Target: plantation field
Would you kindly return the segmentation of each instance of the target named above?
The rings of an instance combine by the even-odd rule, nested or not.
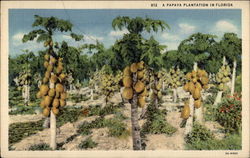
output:
[[[57,142],[58,146],[57,150],[132,150],[131,129],[131,114],[129,102],[122,105],[122,100],[120,94],[116,93],[111,100],[112,106],[110,105],[104,109],[102,109],[100,104],[104,102],[104,98],[102,95],[97,99],[92,101],[89,99],[83,102],[77,102],[73,99],[69,99],[67,102],[67,108],[65,108],[65,115],[58,116],[58,125]],[[160,108],[164,113],[164,119],[169,123],[167,126],[167,132],[163,132],[159,122],[155,122],[154,129],[152,129],[152,133],[145,132],[144,140],[146,145],[145,150],[180,150],[197,148],[206,149],[206,147],[201,147],[202,143],[193,145],[185,142],[184,137],[184,132],[185,128],[179,128],[182,121],[181,114],[181,109],[183,106],[183,102],[172,103],[172,95],[167,95],[163,97],[163,103]],[[16,131],[14,135],[10,135],[10,149],[19,151],[26,150],[50,150],[49,146],[50,138],[50,130],[47,128],[42,128],[42,123],[45,118],[40,111],[35,114],[28,114],[20,112],[16,115],[10,115],[10,132]],[[213,143],[208,144],[207,149],[216,150],[218,145],[219,144],[212,144],[230,140],[232,144],[221,145],[220,149],[241,149],[241,137],[238,135],[231,137],[226,136],[224,129],[218,122],[209,120],[204,123],[205,131],[200,131],[201,139],[203,139],[202,133],[208,134],[208,130],[214,136],[205,141],[211,142]],[[147,119],[142,119],[138,122],[142,128],[146,124]],[[89,113],[86,115],[82,112],[84,108],[89,108]],[[81,89],[82,92],[87,92],[91,90],[87,87]],[[77,94],[73,91],[68,93],[73,96]],[[183,90],[182,93],[183,97],[188,96]],[[87,93],[84,97],[88,97],[91,93]],[[18,136],[22,136],[22,139],[18,139]],[[100,113],[104,114],[100,117]],[[70,118],[74,115],[74,119]],[[22,130],[17,130],[21,128]]]
[[[72,151],[81,150],[242,150],[242,39],[234,32],[223,32],[216,34],[194,32],[180,40],[177,47],[171,50],[163,41],[159,39],[161,33],[166,33],[174,24],[165,20],[140,16],[121,16],[117,13],[116,17],[107,17],[109,22],[102,23],[114,31],[120,31],[118,35],[113,32],[108,35],[118,36],[109,41],[99,40],[89,41],[90,37],[76,29],[73,22],[53,16],[44,17],[39,15],[34,15],[25,26],[29,31],[17,37],[24,47],[31,43],[42,49],[39,50],[21,49],[21,54],[9,55],[9,138],[9,150],[13,151],[60,150],[68,150]],[[108,48],[104,43],[108,41],[112,43]],[[102,27],[98,25],[94,27]]]

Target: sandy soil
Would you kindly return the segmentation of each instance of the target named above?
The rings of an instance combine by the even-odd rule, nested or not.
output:
[[[108,136],[108,129],[106,128],[93,129],[92,134],[87,136],[77,135],[77,128],[82,122],[87,121],[91,121],[95,120],[99,116],[93,116],[86,118],[82,118],[77,121],[73,123],[67,123],[58,129],[57,134],[57,143],[62,145],[60,146],[66,150],[81,150],[78,146],[80,143],[89,137],[98,144],[95,148],[87,150],[132,150],[132,140],[130,135],[126,138],[117,138]],[[170,109],[175,106],[169,106],[165,103],[161,108],[170,108],[168,114],[166,115],[166,119],[168,123],[177,128],[177,132],[175,132],[172,136],[168,136],[164,134],[146,135],[146,150],[183,150],[185,145],[184,138],[184,128],[180,128],[179,126],[182,120],[180,117],[180,112],[176,109]],[[41,131],[36,134],[26,138],[12,146],[17,150],[28,150],[30,146],[36,144],[45,143],[49,144],[50,140],[50,133],[49,129],[44,129],[46,130]],[[18,115],[10,117],[10,123],[19,122],[37,121],[42,119],[42,115]],[[218,139],[222,139],[224,136],[220,132],[221,127],[217,123],[213,122],[206,122],[205,126],[213,131]],[[125,116],[129,118],[123,121],[127,124],[127,129],[131,131],[131,123],[130,119],[131,112],[129,103],[125,103],[122,112]],[[86,106],[100,104],[104,103],[104,97],[101,97],[97,100],[89,100],[81,103],[81,105]],[[114,104],[121,102],[121,97],[118,92],[111,100]],[[164,96],[164,100],[168,102],[171,100],[171,96]],[[146,120],[140,120],[139,123],[141,127],[144,124]],[[107,119],[114,117],[114,115],[108,115],[104,117]],[[66,138],[72,138],[72,140],[65,142]],[[141,109],[139,109],[139,116],[141,113]]]

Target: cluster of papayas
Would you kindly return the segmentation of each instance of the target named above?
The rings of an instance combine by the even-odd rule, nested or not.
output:
[[[163,81],[163,77],[164,75],[162,71],[157,71],[159,72],[155,72],[154,74],[151,74],[150,80],[151,84],[152,82],[151,87],[153,91],[152,92],[154,93],[151,93],[151,99],[160,99],[162,98],[162,94],[161,92]]]
[[[181,118],[186,119],[188,119],[190,115],[190,111],[189,102],[187,99],[184,103],[184,108],[182,110],[181,114]]]
[[[168,75],[167,73],[166,81],[167,85],[172,88],[176,88],[181,86],[183,85],[184,77],[185,77],[183,72],[178,68],[174,69],[176,68],[171,68],[169,71]]]
[[[40,87],[40,89],[38,93],[37,94],[37,98],[42,98],[42,100],[40,104],[41,108],[43,108],[43,115],[48,117],[50,113],[50,109],[56,116],[59,112],[59,107],[62,107],[66,105],[66,99],[67,95],[64,89],[63,83],[66,77],[66,76],[63,72],[62,74],[63,67],[62,58],[56,59],[55,57],[51,56],[47,53],[44,57],[45,61],[44,63],[44,67],[46,68],[45,76],[43,79],[43,83]],[[53,88],[48,87],[50,83],[55,84]]]
[[[115,91],[119,90],[119,86],[118,81],[114,75],[110,74],[103,74],[101,78],[100,85],[100,87],[101,93],[105,95],[107,99],[107,100],[112,99],[110,98],[114,95]]]
[[[202,104],[201,97],[201,93],[202,89],[206,89],[208,88],[208,84],[209,80],[207,72],[204,70],[199,69],[196,71],[193,70],[193,71],[186,74],[186,79],[189,81],[184,85],[183,89],[191,94],[192,94],[194,100],[194,104],[195,108],[200,108]]]
[[[24,85],[29,85],[31,82],[31,73],[30,69],[25,69],[24,71],[19,73],[19,75],[17,79],[18,90],[21,90],[22,89]]]
[[[224,91],[228,89],[228,85],[227,87],[226,82],[227,84],[230,80],[231,71],[229,66],[227,63],[220,68],[218,74],[217,72],[215,79],[216,77],[216,81],[218,85],[219,90]]]
[[[145,71],[144,66],[144,62],[142,61],[140,62],[131,64],[130,66],[125,67],[124,71],[123,72],[123,80],[122,78],[124,89],[122,95],[124,99],[131,100],[133,97],[134,93],[137,93],[138,95],[138,103],[139,107],[144,107],[146,103],[145,98],[147,95],[147,89],[146,89],[144,81],[145,77],[144,75]],[[136,75],[136,81],[134,84],[133,77],[135,73]]]

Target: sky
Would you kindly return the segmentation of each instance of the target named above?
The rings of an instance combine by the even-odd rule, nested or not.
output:
[[[25,34],[36,28],[32,28],[32,24],[34,21],[34,15],[44,16],[45,17],[54,16],[65,20],[69,20],[73,25],[73,32],[84,35],[84,41],[76,42],[71,39],[68,33],[56,33],[54,39],[59,42],[66,41],[71,45],[76,46],[86,43],[95,43],[97,40],[103,43],[106,48],[110,47],[116,40],[122,38],[123,34],[129,32],[125,29],[121,30],[114,30],[111,25],[114,18],[118,16],[141,17],[143,18],[148,17],[154,19],[164,20],[170,27],[170,29],[149,34],[145,32],[143,34],[144,38],[148,38],[152,35],[162,44],[167,46],[167,50],[172,50],[176,49],[181,41],[187,38],[194,33],[199,32],[213,34],[218,36],[217,40],[220,40],[224,33],[229,32],[235,32],[241,39],[241,10],[239,9],[183,9],[163,9],[159,10],[141,9],[85,9],[9,9],[9,55],[14,56],[24,53],[21,51],[27,49],[34,52],[44,49],[42,43],[38,44],[34,40],[26,43],[22,43],[22,36]]]

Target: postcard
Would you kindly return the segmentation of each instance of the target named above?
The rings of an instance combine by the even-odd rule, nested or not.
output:
[[[140,157],[236,157],[245,158],[249,157],[249,25],[249,1],[1,1],[1,157]]]

